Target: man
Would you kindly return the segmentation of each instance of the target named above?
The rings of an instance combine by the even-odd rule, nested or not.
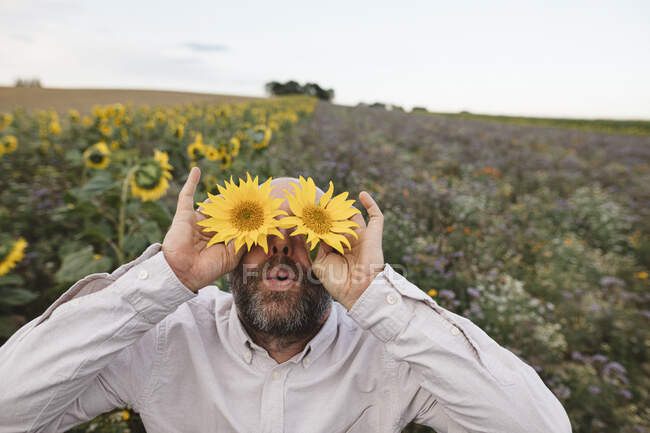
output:
[[[370,216],[367,224],[359,214],[351,218],[359,224],[358,239],[350,238],[352,249],[342,256],[322,243],[312,264],[303,236],[268,236],[268,254],[261,247],[235,252],[233,242],[204,248],[209,238],[196,223],[205,217],[193,207],[193,196],[201,175],[194,167],[180,193],[176,213],[163,243],[150,246],[139,258],[109,274],[93,274],[76,283],[42,315],[24,326],[0,350],[0,432],[58,432],[128,403],[140,413],[148,432],[400,432],[411,421],[431,426],[439,432],[560,433],[572,431],[565,410],[532,369],[469,321],[444,309],[384,263],[381,243],[384,217],[369,193],[363,192],[358,197]],[[233,296],[207,285],[229,272]],[[274,179],[272,194],[279,198],[295,179]],[[290,213],[286,200],[282,208]]]

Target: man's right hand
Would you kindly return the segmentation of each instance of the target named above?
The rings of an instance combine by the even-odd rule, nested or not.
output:
[[[180,281],[190,290],[196,293],[200,289],[210,284],[236,267],[244,253],[245,248],[240,248],[239,252],[235,253],[233,240],[227,246],[222,243],[214,244],[209,248],[205,248],[212,235],[203,232],[203,228],[195,223],[207,217],[194,209],[194,194],[200,178],[200,171],[199,167],[193,167],[179,195],[176,212],[170,228],[163,241],[162,248],[165,259]]]

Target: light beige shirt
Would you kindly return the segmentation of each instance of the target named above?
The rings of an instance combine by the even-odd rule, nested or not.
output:
[[[503,348],[470,321],[445,309],[387,265],[349,311],[336,302],[326,323],[301,353],[280,365],[248,337],[237,316],[232,296],[211,285],[194,294],[178,281],[163,256],[160,244],[153,244],[135,261],[124,265],[111,274],[91,274],[75,284],[40,316],[22,327],[0,349],[0,432],[59,432],[127,403],[139,412],[148,432],[328,433],[349,432],[398,432],[412,420],[442,432],[563,433],[572,431],[565,410],[531,367]]]

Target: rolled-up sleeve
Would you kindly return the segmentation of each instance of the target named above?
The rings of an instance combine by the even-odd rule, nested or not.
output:
[[[386,264],[384,269],[373,281],[347,314],[386,345],[386,349],[396,361],[405,362],[414,373],[408,377],[417,377],[422,389],[431,394],[433,400],[427,402],[428,410],[418,410],[416,421],[443,431],[456,432],[571,433],[571,427],[566,411],[532,368],[508,350],[502,347],[471,321],[441,307],[432,299]]]
[[[142,391],[138,386],[117,386],[107,383],[101,372],[121,354],[124,362],[131,360],[133,356],[125,350],[138,341],[159,322],[181,305],[196,295],[179,281],[164,258],[160,244],[153,244],[137,259],[119,268],[111,274],[93,274],[76,283],[39,317],[31,321],[12,336],[0,349],[0,376],[2,380],[0,391],[0,432],[54,432],[73,423],[78,423],[126,402],[136,403]],[[156,347],[152,339],[147,347]]]

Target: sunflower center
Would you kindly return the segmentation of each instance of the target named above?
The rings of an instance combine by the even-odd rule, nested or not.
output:
[[[303,221],[306,227],[318,234],[323,234],[328,233],[332,226],[332,219],[324,209],[315,205],[304,207],[303,212]]]
[[[251,231],[257,229],[263,225],[264,219],[264,211],[260,203],[250,200],[245,200],[237,204],[233,210],[231,216],[231,222],[234,227],[240,231]]]
[[[102,153],[98,152],[93,152],[90,156],[89,158],[91,162],[97,164],[101,163],[104,159],[104,155]]]
[[[264,131],[260,130],[255,130],[253,133],[253,140],[256,142],[260,142],[264,141],[265,135]]]
[[[135,181],[138,187],[145,189],[154,189],[158,185],[159,181],[162,176],[162,168],[156,161],[150,161],[143,164],[135,173]]]

